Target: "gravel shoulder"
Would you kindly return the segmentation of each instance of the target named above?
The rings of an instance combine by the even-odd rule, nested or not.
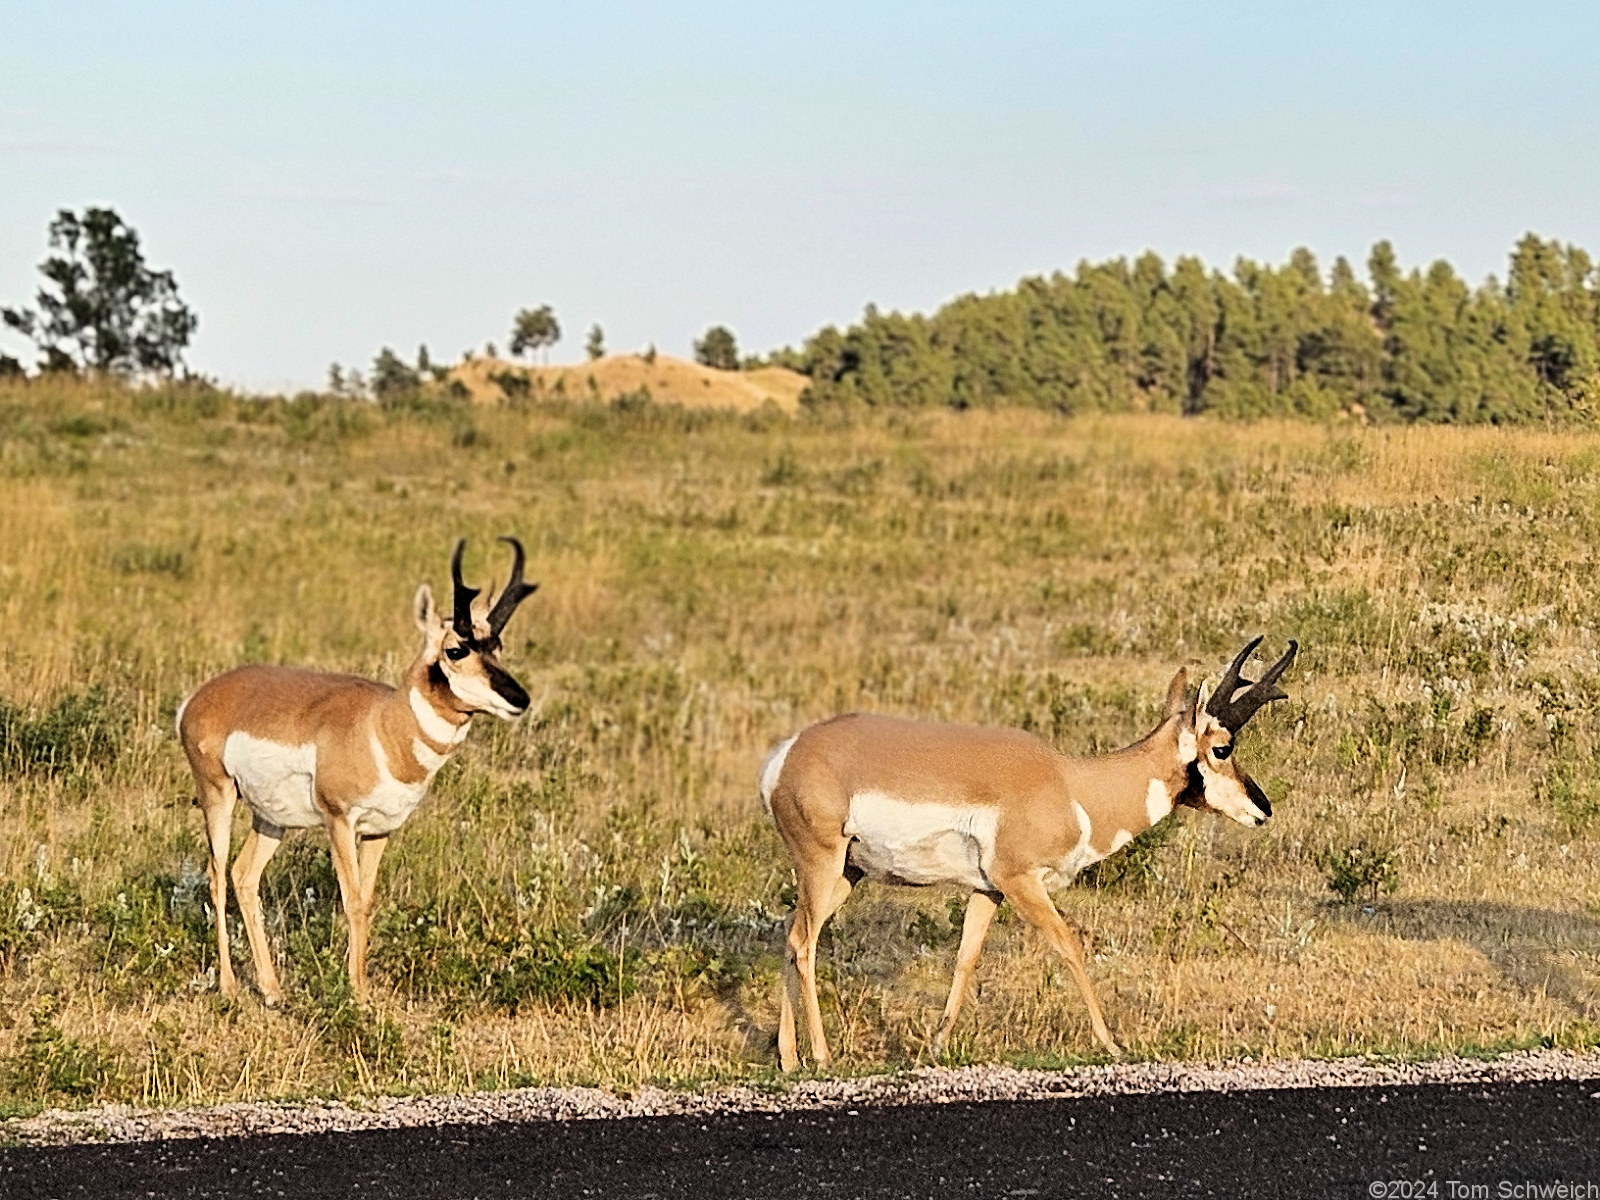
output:
[[[1172,1093],[1231,1093],[1283,1089],[1600,1080],[1600,1054],[1544,1050],[1485,1060],[1456,1058],[1410,1063],[1359,1059],[1212,1063],[1135,1063],[1050,1071],[994,1066],[927,1068],[896,1074],[769,1086],[735,1085],[680,1092],[648,1086],[628,1096],[592,1088],[529,1088],[496,1092],[305,1103],[231,1103],[207,1107],[154,1109],[113,1106],[84,1110],[47,1110],[34,1116],[0,1122],[0,1144],[31,1146],[343,1132],[625,1118],[787,1112]]]

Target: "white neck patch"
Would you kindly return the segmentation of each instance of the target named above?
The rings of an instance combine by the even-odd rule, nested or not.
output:
[[[1172,810],[1173,806],[1165,783],[1159,779],[1152,778],[1149,782],[1146,797],[1146,813],[1149,823],[1153,826],[1168,815]]]
[[[427,772],[430,777],[448,760],[448,754],[441,754],[433,750],[430,745],[420,738],[412,738],[412,752],[419,765]]]
[[[440,714],[417,689],[412,688],[408,697],[410,707],[422,732],[434,742],[447,746],[457,746],[467,735],[471,721],[464,722],[457,727]]]

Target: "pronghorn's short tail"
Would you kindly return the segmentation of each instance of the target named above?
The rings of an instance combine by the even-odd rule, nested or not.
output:
[[[788,753],[796,739],[796,735],[788,738],[778,744],[769,754],[762,769],[759,794],[764,811],[771,817],[771,799],[781,776],[782,770]]]

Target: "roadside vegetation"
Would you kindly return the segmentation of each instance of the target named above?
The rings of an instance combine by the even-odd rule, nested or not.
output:
[[[1027,727],[1069,752],[1110,749],[1146,732],[1177,665],[1214,673],[1247,635],[1302,642],[1287,701],[1262,712],[1239,753],[1274,801],[1275,818],[1259,832],[1182,812],[1057,897],[1069,918],[1092,932],[1095,982],[1113,1030],[1136,1058],[1434,1053],[1597,1042],[1600,633],[1590,574],[1600,530],[1600,437],[1591,432],[1223,421],[1152,413],[1069,417],[1033,408],[965,412],[828,404],[734,415],[627,401],[473,406],[448,391],[403,391],[381,404],[320,395],[263,401],[193,384],[138,388],[49,377],[0,387],[0,1108],[119,1101],[150,1103],[585,1082],[620,1087],[774,1075],[778,951],[793,878],[754,793],[765,750],[812,719],[855,708]],[[374,1001],[358,1006],[344,985],[336,888],[322,836],[293,834],[263,880],[265,904],[288,999],[282,1012],[259,1004],[238,930],[239,998],[217,996],[199,823],[172,721],[179,699],[212,673],[244,661],[284,661],[395,679],[415,649],[409,599],[421,579],[441,587],[455,538],[470,537],[470,577],[490,571],[492,536],[520,535],[542,590],[514,620],[504,658],[536,700],[518,725],[480,723],[384,859],[373,951]],[[832,924],[823,946],[824,1011],[842,1070],[857,1073],[922,1063],[960,931],[960,896],[864,886]],[[1098,1060],[1080,1000],[1047,949],[1003,910],[950,1057],[1034,1065]]]

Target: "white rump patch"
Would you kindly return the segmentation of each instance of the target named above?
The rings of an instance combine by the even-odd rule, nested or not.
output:
[[[854,840],[849,859],[870,878],[915,885],[956,884],[975,890],[994,890],[988,874],[993,862],[998,815],[995,807],[921,803],[870,790],[853,795],[843,833]]]
[[[241,796],[253,811],[271,824],[283,828],[304,828],[321,825],[322,817],[314,802],[313,789],[316,761],[316,744],[286,745],[237,731],[228,736],[223,746],[222,764],[235,783]]]
[[[1146,814],[1150,824],[1154,825],[1164,818],[1172,811],[1173,805],[1164,782],[1153,778],[1149,782],[1146,798]]]
[[[408,699],[412,711],[423,733],[434,742],[447,746],[458,746],[466,737],[470,726],[470,720],[457,726],[439,714],[421,693],[414,688],[409,691]]]
[[[763,766],[760,782],[759,794],[762,805],[767,814],[771,816],[771,798],[779,781],[786,758],[798,735],[787,738],[778,744],[769,754]]]
[[[405,783],[394,778],[384,748],[375,732],[370,739],[370,748],[377,773],[377,781],[370,793],[353,804],[351,810],[355,832],[361,835],[376,836],[388,834],[405,822],[425,796],[432,775],[418,783]]]

